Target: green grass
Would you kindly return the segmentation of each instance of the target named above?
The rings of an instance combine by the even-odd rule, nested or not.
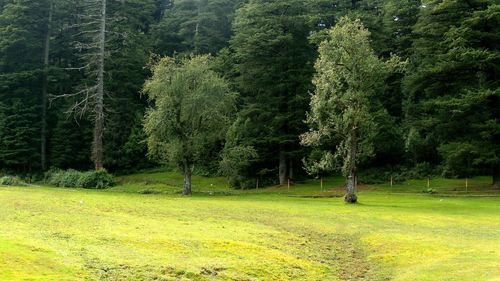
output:
[[[107,191],[42,187],[0,187],[0,280],[430,280],[500,280],[500,199],[497,191],[487,191],[488,178],[471,179],[469,194],[459,190],[461,180],[431,180],[431,186],[439,192],[434,195],[425,194],[427,181],[412,181],[391,187],[387,184],[361,187],[359,205],[346,205],[336,196],[342,193],[342,179],[333,177],[324,180],[324,190],[320,190],[319,181],[311,181],[286,187],[274,187],[248,191],[227,189],[225,178],[194,178],[194,197],[182,197],[178,195],[183,177],[175,173],[145,173],[120,177],[120,185]]]

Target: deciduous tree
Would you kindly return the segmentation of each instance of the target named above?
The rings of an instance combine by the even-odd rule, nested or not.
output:
[[[375,112],[382,110],[377,96],[388,74],[402,65],[396,56],[387,62],[378,58],[371,47],[369,39],[370,33],[358,19],[354,21],[344,16],[336,26],[329,31],[327,39],[320,44],[319,51],[320,55],[315,65],[316,73],[313,82],[315,86],[315,90],[311,98],[310,109],[307,120],[311,130],[301,136],[303,145],[319,145],[324,138],[334,135],[341,141],[325,155],[322,161],[333,161],[336,157],[342,164],[342,171],[347,178],[347,193],[345,197],[346,202],[354,204],[357,200],[356,190],[357,180],[357,169],[361,159],[372,156],[373,138],[377,131],[377,124],[373,116]]]
[[[197,56],[179,60],[169,57],[162,58],[152,69],[153,77],[147,81],[144,87],[144,92],[154,105],[147,111],[145,119],[145,130],[148,136],[149,155],[155,158],[175,164],[184,172],[184,180],[183,195],[191,195],[191,176],[194,165],[200,163],[205,148],[214,142],[219,142],[224,139],[226,131],[231,122],[231,118],[235,110],[235,104],[236,94],[230,90],[228,83],[211,69],[209,62],[211,58],[207,56]]]

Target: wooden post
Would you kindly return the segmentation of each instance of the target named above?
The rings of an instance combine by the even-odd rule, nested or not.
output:
[[[427,184],[427,188],[430,188],[430,178],[428,178]]]
[[[465,181],[466,193],[468,193],[468,178],[466,178]]]
[[[257,179],[256,182],[256,188],[258,191],[259,187],[259,179]]]
[[[290,180],[288,177],[287,186],[289,192],[290,190]]]
[[[391,176],[390,183],[391,189],[393,186],[393,176]]]
[[[323,192],[323,178],[320,179],[321,192]]]

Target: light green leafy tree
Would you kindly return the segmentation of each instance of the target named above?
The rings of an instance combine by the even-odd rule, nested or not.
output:
[[[179,60],[169,57],[162,58],[152,69],[154,75],[145,84],[143,91],[154,105],[146,112],[145,121],[145,131],[148,136],[148,147],[150,156],[175,164],[184,172],[183,196],[191,194],[191,177],[193,166],[203,159],[202,155],[205,149],[215,142],[222,142],[235,111],[236,94],[230,90],[228,83],[211,69],[210,62],[211,56],[195,56]]]
[[[315,91],[312,95],[307,121],[311,130],[300,137],[303,145],[320,145],[322,140],[335,136],[339,141],[335,147],[324,155],[322,162],[338,160],[342,163],[342,171],[347,178],[347,193],[345,197],[345,202],[352,203],[357,202],[356,190],[357,180],[356,176],[358,164],[363,158],[371,156],[373,151],[373,139],[377,132],[377,124],[373,116],[376,111],[383,110],[377,97],[378,93],[383,90],[384,81],[391,72],[402,68],[404,64],[396,56],[387,61],[383,61],[376,56],[370,44],[370,33],[359,20],[352,20],[344,16],[329,32],[326,40],[321,43],[319,49],[319,57],[315,64],[316,74],[313,80]]]

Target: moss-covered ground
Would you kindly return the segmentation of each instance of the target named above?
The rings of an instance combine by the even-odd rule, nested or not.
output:
[[[436,194],[423,193],[427,188],[427,180],[402,183],[360,186],[360,204],[346,206],[340,197],[342,190],[342,178],[325,178],[322,190],[319,179],[285,186],[246,191],[228,189],[225,179],[194,177],[193,197],[179,196],[182,177],[175,173],[143,173],[120,178],[120,185],[108,190],[69,189],[37,186],[19,187],[0,187],[0,280],[409,280],[500,280],[500,199],[498,191],[488,190],[488,178],[469,179],[466,193],[464,180],[433,179],[430,183]]]

